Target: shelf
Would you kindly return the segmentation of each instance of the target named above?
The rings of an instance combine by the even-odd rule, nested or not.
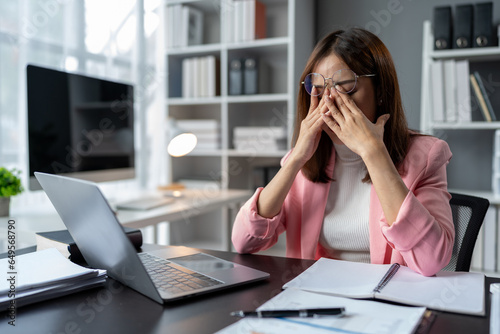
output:
[[[184,105],[188,106],[191,105],[199,105],[216,104],[220,104],[221,102],[221,98],[222,97],[218,96],[217,97],[203,98],[181,98],[177,97],[173,98],[167,98],[166,103],[167,104],[173,106],[179,105],[177,106]]]
[[[497,47],[471,48],[465,49],[439,50],[431,51],[429,55],[432,58],[436,60],[439,59],[455,59],[466,58],[470,61],[479,61],[500,59],[500,47],[496,46]]]
[[[433,129],[452,130],[480,130],[482,129],[487,130],[491,130],[500,129],[500,122],[471,122],[469,123],[435,123],[431,125]]]
[[[165,162],[168,172],[166,183],[196,177],[220,180],[220,188],[225,189],[231,188],[255,190],[250,182],[252,166],[259,164],[278,165],[281,158],[287,154],[289,144],[275,147],[284,149],[275,151],[251,149],[244,151],[235,149],[233,145],[234,127],[270,127],[279,126],[285,128],[287,137],[281,140],[290,143],[294,125],[296,94],[300,74],[314,46],[314,1],[288,0],[262,0],[266,7],[267,38],[235,42],[225,42],[235,39],[225,33],[235,28],[234,16],[235,2],[222,0],[163,0],[162,19],[167,20],[169,5],[185,4],[203,11],[205,15],[202,44],[167,49],[169,33],[178,33],[178,27],[166,25],[159,39],[163,47],[157,54],[157,68],[165,73],[161,81],[162,87],[157,90],[166,117],[178,120],[210,119],[217,120],[219,127],[217,131],[221,149],[196,150],[183,157],[174,158],[167,155]],[[218,66],[217,91],[221,93],[214,97],[182,98],[183,61],[190,57],[216,56]],[[222,218],[228,214],[217,209],[213,216],[204,215],[203,219],[193,220],[194,224],[184,229],[185,239],[179,240],[184,244],[212,248],[227,242],[217,234],[228,232],[227,227],[217,230]],[[233,60],[255,58],[258,65],[257,78],[259,85],[256,95],[229,95],[230,79],[230,65]]]
[[[287,94],[258,94],[256,95],[249,95],[227,96],[227,103],[249,103],[270,102],[286,102],[290,96]]]
[[[204,44],[200,45],[196,45],[184,47],[180,47],[174,48],[167,50],[167,55],[179,55],[185,57],[201,54],[216,53],[220,52],[221,48],[221,44]]]
[[[287,37],[275,37],[273,38],[269,38],[261,39],[250,41],[228,44],[227,47],[228,50],[234,50],[245,49],[265,47],[280,48],[286,47],[289,43],[290,39]]]

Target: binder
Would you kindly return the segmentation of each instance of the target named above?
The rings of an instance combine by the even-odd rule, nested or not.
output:
[[[493,31],[493,2],[487,2],[485,3],[481,3],[475,4],[474,11],[474,27],[473,31],[474,35],[473,46],[476,47],[486,47],[495,45],[495,35]]]
[[[434,40],[434,49],[437,50],[446,49],[450,49],[452,45],[451,41],[452,33],[452,23],[451,6],[442,6],[440,7],[435,7],[433,14]]]
[[[469,4],[464,5],[457,5],[454,19],[453,34],[453,48],[471,48],[472,46],[473,9],[473,5]]]

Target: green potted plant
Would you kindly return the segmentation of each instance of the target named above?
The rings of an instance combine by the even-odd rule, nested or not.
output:
[[[17,169],[13,169],[10,171],[4,167],[0,167],[0,216],[9,216],[10,198],[11,197],[21,193],[24,190],[21,184],[20,178],[18,177],[20,173]]]

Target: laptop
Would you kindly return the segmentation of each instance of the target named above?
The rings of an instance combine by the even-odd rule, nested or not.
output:
[[[57,211],[86,261],[92,268],[106,269],[109,276],[115,279],[159,303],[168,302],[261,280],[268,279],[270,274],[183,247],[170,247],[150,252],[137,253],[102,193],[95,183],[57,175],[35,172],[35,176]]]

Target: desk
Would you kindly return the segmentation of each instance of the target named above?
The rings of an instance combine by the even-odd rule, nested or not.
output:
[[[203,189],[198,190],[192,189],[187,189],[182,191],[184,196],[176,199],[173,203],[148,210],[118,210],[117,213],[118,220],[124,225],[130,227],[141,228],[168,221],[183,221],[188,222],[190,218],[196,216],[221,208],[227,208],[229,212],[225,212],[222,219],[223,225],[221,232],[223,242],[222,249],[231,250],[231,230],[235,212],[239,209],[239,205],[249,199],[253,192],[248,190],[239,190],[231,189],[225,190]],[[66,229],[54,208],[49,203],[49,207],[19,210],[12,212],[12,216],[16,221],[17,227],[23,231],[40,232],[48,230],[41,230],[39,226],[47,226],[49,231],[51,230]],[[31,244],[35,244],[34,235],[32,236]],[[1,233],[0,238],[4,237],[5,233]],[[27,246],[25,242],[22,246]]]
[[[282,285],[295,277],[314,263],[314,261],[259,255],[242,255],[230,252],[212,251],[203,251],[215,256],[271,273],[269,280],[213,293],[162,306],[111,279],[105,289],[94,289],[48,301],[19,308],[16,319],[16,328],[7,325],[6,313],[0,313],[0,333],[84,333],[155,333],[196,334],[213,333],[238,320],[229,316],[229,312],[241,309],[254,309],[280,292]],[[429,333],[489,333],[489,293],[486,295],[486,317],[468,316],[441,312],[437,312],[437,317]],[[486,278],[486,291],[489,291],[489,283],[500,282],[499,278]],[[143,250],[152,250],[162,246],[144,245]]]

